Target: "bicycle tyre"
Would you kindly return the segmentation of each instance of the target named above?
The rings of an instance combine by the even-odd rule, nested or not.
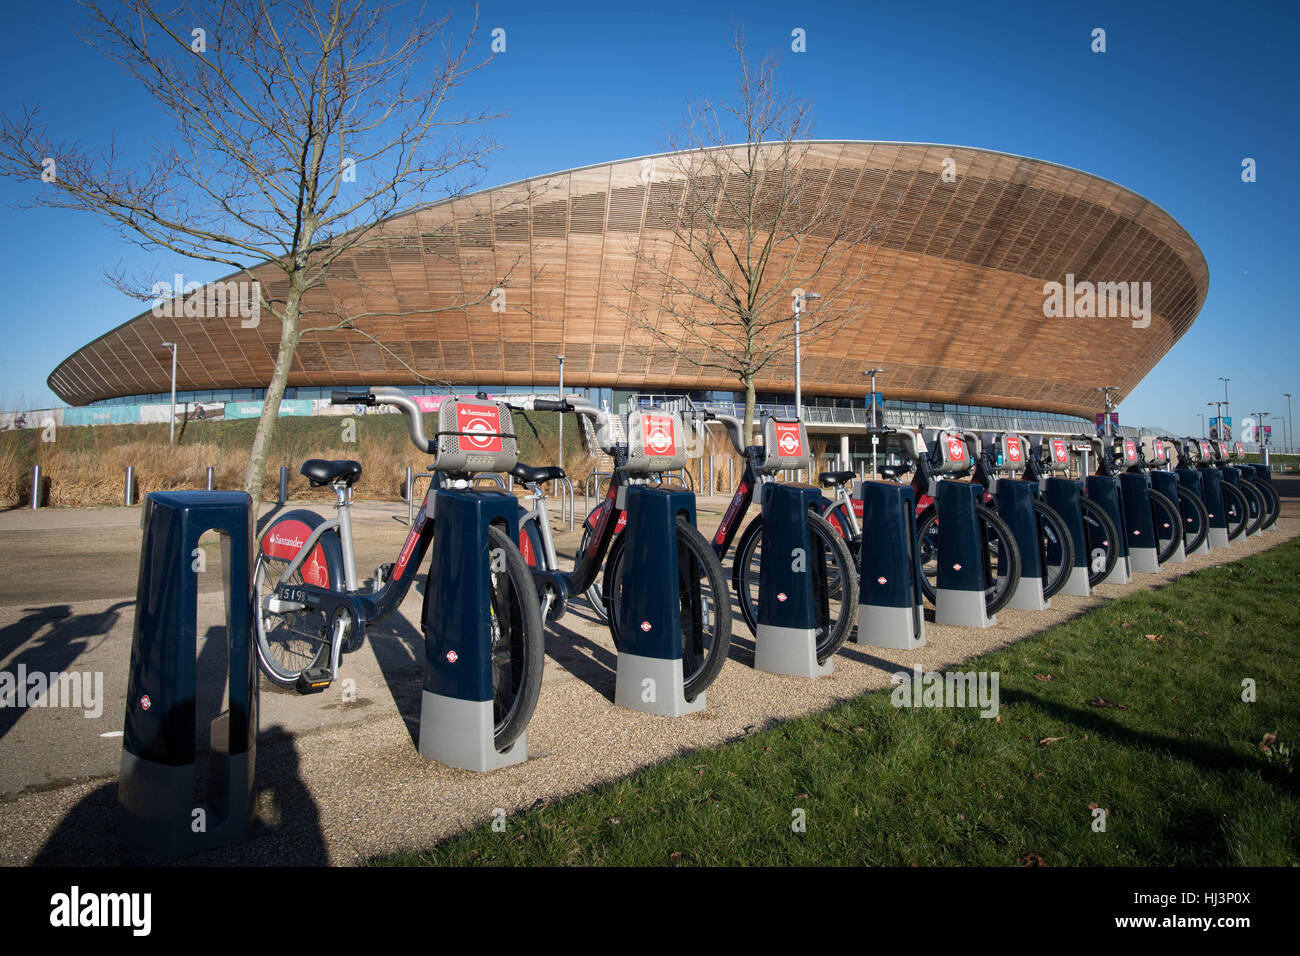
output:
[[[259,668],[269,682],[283,688],[294,688],[302,671],[328,664],[331,650],[329,622],[321,611],[310,608],[283,614],[263,613],[263,601],[290,561],[269,557],[259,546],[254,566],[254,622],[256,651]],[[305,583],[300,568],[286,583],[300,585]],[[294,627],[301,620],[303,627]],[[331,573],[326,580],[334,579]]]
[[[682,625],[683,687],[685,700],[692,701],[715,680],[729,654],[731,641],[731,617],[730,596],[721,565],[709,544],[695,527],[683,517],[677,517],[678,589]],[[601,596],[609,612],[608,623],[616,649],[622,646],[617,609],[622,583],[625,548],[625,537],[620,533],[612,544],[606,563]],[[704,581],[691,574],[691,567],[703,570]],[[704,595],[701,583],[707,587],[710,595]],[[695,599],[698,595],[702,599],[698,606]]]
[[[499,752],[511,746],[525,729],[535,709],[541,688],[544,657],[544,632],[538,595],[529,569],[517,545],[498,527],[490,527],[488,538],[488,553],[491,589],[490,606],[492,642],[491,665],[493,685],[494,745]]]
[[[824,517],[809,512],[810,536],[818,540],[810,541],[810,552],[819,550],[830,556],[825,575],[827,617],[821,617],[821,603],[814,594],[817,614],[815,648],[818,665],[824,663],[841,648],[851,632],[857,613],[859,583],[856,563],[846,542]],[[753,519],[743,533],[737,546],[733,563],[733,585],[743,617],[752,634],[757,634],[758,597],[761,568],[760,546],[764,519],[759,515]],[[839,609],[837,614],[833,608],[837,601]]]
[[[1153,526],[1155,531],[1157,544],[1157,560],[1159,565],[1165,564],[1174,554],[1183,541],[1181,512],[1177,505],[1166,496],[1152,488],[1148,490],[1149,499],[1151,503]],[[1168,536],[1167,544],[1162,534],[1162,530]]]
[[[1009,527],[994,511],[982,504],[977,504],[976,509],[981,522],[983,541],[986,613],[992,615],[1002,608],[1009,599],[1019,581],[1021,564],[1019,552]],[[926,508],[917,524],[918,540],[918,561],[921,565],[921,584],[924,595],[931,604],[936,604],[938,563],[937,532],[938,511],[933,504]],[[1005,574],[993,574],[990,556],[993,544],[997,545],[997,563],[1002,564],[1005,556]],[[929,563],[933,557],[934,573],[926,571]],[[994,583],[987,583],[991,577]]]
[[[1266,504],[1264,499],[1253,482],[1243,479],[1237,487],[1247,501],[1249,521],[1246,531],[1247,536],[1257,534],[1261,529],[1267,514]]]
[[[1208,534],[1208,512],[1201,500],[1190,488],[1178,487],[1180,509],[1184,522],[1183,527],[1185,552],[1190,555],[1202,546]],[[1190,509],[1192,516],[1187,516]]]
[[[1094,588],[1113,571],[1118,559],[1119,532],[1109,515],[1095,501],[1082,497],[1081,501],[1085,543],[1087,550],[1089,585]]]
[[[1074,551],[1072,539],[1061,515],[1044,502],[1035,499],[1034,508],[1038,521],[1040,557],[1043,586],[1043,597],[1048,600],[1064,586],[1072,570],[1074,562]]]
[[[1225,520],[1228,526],[1227,533],[1228,540],[1232,541],[1241,536],[1246,529],[1249,519],[1248,505],[1246,499],[1238,489],[1226,481],[1221,483],[1225,508]]]
[[[1256,483],[1257,488],[1265,497],[1268,503],[1268,516],[1263,525],[1264,530],[1270,528],[1276,523],[1280,514],[1280,497],[1270,483],[1262,480]]]
[[[599,580],[595,580],[583,594],[601,623],[608,623],[608,613],[603,597]],[[589,522],[590,516],[584,521],[583,534],[578,548],[577,555],[581,555],[585,553],[590,542],[592,532]],[[592,513],[599,509],[599,505]]]

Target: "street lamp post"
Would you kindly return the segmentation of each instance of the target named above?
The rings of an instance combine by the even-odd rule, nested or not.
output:
[[[1206,434],[1205,413],[1197,413],[1201,420],[1202,430],[1201,438],[1204,439],[1207,437]]]
[[[873,430],[876,426],[876,385],[875,376],[885,370],[881,368],[873,368],[864,372],[870,379],[871,399],[869,409],[868,428]],[[877,474],[877,449],[880,437],[876,434],[871,434],[872,456],[872,474],[874,479]]]
[[[165,342],[162,345],[171,349],[172,353],[171,376],[171,391],[169,444],[174,444],[175,430],[176,379],[177,361],[177,343]]]
[[[795,369],[795,390],[796,418],[802,420],[801,362],[800,325],[800,316],[803,311],[804,303],[809,300],[815,300],[821,297],[819,293],[796,290],[793,297]]]
[[[1112,407],[1110,395],[1112,391],[1118,391],[1117,386],[1106,386],[1104,387],[1095,387],[1094,391],[1102,392],[1104,400],[1103,436],[1107,438],[1114,438],[1110,412]]]
[[[1287,436],[1287,444],[1289,450],[1294,451],[1294,440],[1292,431],[1293,427],[1292,422],[1293,421],[1291,403],[1292,393],[1284,393],[1284,397],[1288,398],[1288,411],[1286,419],[1287,427],[1288,431]]]
[[[558,438],[559,444],[558,463],[560,468],[563,468],[563,453],[564,449],[563,434],[564,414],[558,415]],[[565,356],[557,353],[556,357],[559,363],[559,383],[558,387],[560,400],[562,401],[564,396],[563,375]]]
[[[1219,421],[1219,430],[1220,440],[1227,440],[1232,436],[1229,430],[1225,435],[1225,426],[1222,414],[1220,412]],[[1226,407],[1230,405],[1228,398],[1228,386],[1229,378],[1223,377],[1218,378],[1224,382],[1225,394],[1223,405]]]

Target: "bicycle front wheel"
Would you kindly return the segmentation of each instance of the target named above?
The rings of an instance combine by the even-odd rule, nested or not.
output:
[[[535,709],[539,695],[543,670],[544,636],[539,600],[529,569],[517,545],[500,529],[491,527],[488,540],[489,550],[491,665],[493,687],[494,745],[500,752],[512,745],[526,727]]]
[[[1224,480],[1221,484],[1225,510],[1225,518],[1227,526],[1227,536],[1229,541],[1235,540],[1245,532],[1249,522],[1248,504],[1245,498],[1237,488]]]
[[[1183,520],[1184,549],[1187,554],[1192,554],[1202,545],[1208,533],[1208,513],[1200,498],[1189,489],[1179,486],[1178,491],[1180,508]]]
[[[1074,551],[1073,542],[1062,517],[1057,511],[1041,501],[1034,500],[1034,509],[1038,522],[1043,595],[1048,600],[1064,586],[1073,567],[1074,561]]]
[[[1174,554],[1183,541],[1182,521],[1179,507],[1166,496],[1152,488],[1148,492],[1157,544],[1157,560],[1160,565],[1166,563]]]
[[[809,543],[810,567],[814,569],[813,594],[816,660],[820,665],[835,654],[849,637],[857,613],[859,584],[856,563],[845,541],[824,517],[809,512]],[[758,609],[761,571],[761,545],[763,522],[761,514],[747,527],[737,547],[733,568],[733,581],[742,615],[751,632],[757,634]]]
[[[696,528],[682,516],[677,521],[677,558],[679,617],[681,626],[684,696],[687,701],[693,700],[715,680],[727,658],[731,642],[731,618],[730,599],[721,565],[708,543]],[[619,614],[620,599],[626,574],[644,573],[644,569],[626,569],[625,535],[620,534],[612,544],[605,568],[602,596],[613,641],[620,651],[625,645],[624,626]]]
[[[1091,499],[1083,498],[1081,502],[1083,527],[1087,551],[1089,585],[1094,588],[1111,573],[1118,560],[1119,531],[1107,513]]]
[[[976,507],[983,544],[982,559],[986,612],[992,615],[1005,605],[1019,582],[1021,565],[1019,552],[1009,527],[996,513],[982,503]],[[921,566],[921,582],[924,595],[931,604],[936,604],[939,557],[938,540],[939,514],[932,504],[923,512],[918,524],[918,560]]]
[[[1252,482],[1243,479],[1237,487],[1247,501],[1248,513],[1247,535],[1254,535],[1260,531],[1267,517],[1267,503],[1258,489]]]

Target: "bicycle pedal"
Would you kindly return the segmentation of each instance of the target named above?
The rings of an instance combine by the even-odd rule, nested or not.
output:
[[[294,689],[300,694],[306,695],[320,692],[327,688],[332,682],[329,665],[324,665],[319,667],[306,669],[299,675]]]

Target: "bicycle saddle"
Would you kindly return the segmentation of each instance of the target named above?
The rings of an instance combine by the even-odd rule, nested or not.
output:
[[[567,473],[558,466],[533,467],[518,461],[510,472],[515,478],[530,484],[565,478]]]
[[[304,462],[300,470],[301,474],[308,478],[312,486],[319,486],[339,481],[348,486],[354,484],[362,475],[362,465],[354,460],[330,460],[312,459]]]
[[[835,487],[850,481],[855,477],[855,472],[851,471],[833,471],[819,473],[818,479],[820,483],[828,487]]]

